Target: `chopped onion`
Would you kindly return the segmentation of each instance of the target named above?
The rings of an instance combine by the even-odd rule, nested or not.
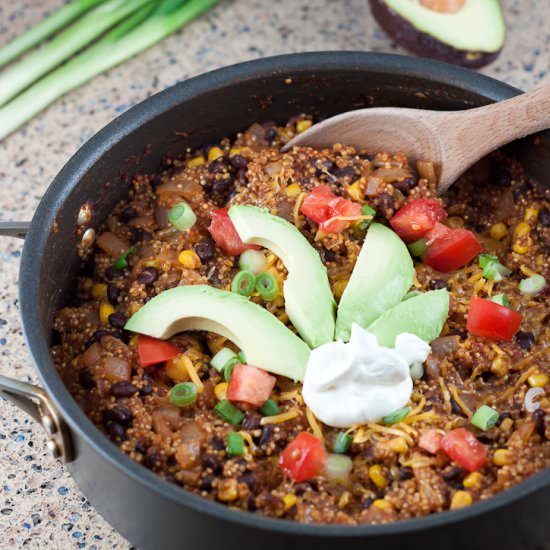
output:
[[[239,265],[242,271],[243,270],[249,271],[256,275],[264,269],[266,262],[265,254],[261,251],[254,250],[250,249],[242,253],[239,259]]]
[[[536,274],[520,281],[519,285],[519,289],[522,294],[531,295],[535,295],[542,291],[546,287],[546,282],[545,278],[540,275]]]
[[[526,393],[524,401],[525,408],[527,412],[531,413],[540,408],[540,403],[534,400],[538,397],[545,394],[544,388],[538,387],[534,387],[529,389]]]
[[[325,476],[332,481],[345,482],[347,479],[352,469],[352,461],[348,456],[340,454],[329,454],[327,460],[324,472]]]

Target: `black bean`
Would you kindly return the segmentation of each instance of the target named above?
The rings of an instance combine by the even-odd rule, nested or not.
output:
[[[242,425],[243,429],[248,430],[252,430],[259,429],[261,425],[260,422],[262,417],[259,413],[255,411],[250,411],[252,412],[247,413]]]
[[[545,414],[543,410],[539,408],[532,413],[532,418],[535,423],[535,427],[537,432],[541,437],[541,438],[546,439],[545,433],[546,429],[545,422]]]
[[[87,343],[88,346],[96,342],[100,342],[102,337],[107,335],[111,335],[111,332],[107,330],[103,329],[97,329],[92,335],[90,339]]]
[[[491,178],[493,184],[500,187],[508,187],[511,185],[512,177],[510,171],[504,166],[498,164],[493,166]]]
[[[307,483],[303,482],[294,485],[294,491],[297,496],[302,496],[306,491],[310,489],[310,487]]]
[[[518,203],[522,197],[525,197],[531,189],[531,187],[529,184],[525,184],[516,188],[513,192],[513,196],[514,202]]]
[[[533,333],[528,331],[518,331],[515,336],[515,339],[518,345],[524,350],[528,351],[534,345],[535,341],[535,337]]]
[[[126,435],[124,426],[117,422],[113,421],[109,421],[105,423],[106,430],[113,440],[118,441],[122,441],[126,439]]]
[[[433,279],[429,281],[428,287],[432,290],[443,289],[447,288],[447,283],[445,280],[441,279]]]
[[[260,447],[264,446],[268,444],[272,441],[274,434],[274,428],[272,425],[268,425],[263,428],[261,436],[259,441],[259,445]]]
[[[415,476],[414,475],[412,468],[408,467],[401,467],[399,470],[399,476],[401,480],[406,480],[411,479]]]
[[[207,262],[215,257],[215,243],[211,237],[206,237],[199,241],[195,246],[195,251],[203,263]]]
[[[547,207],[543,207],[539,212],[538,219],[542,226],[545,227],[549,227],[550,225],[550,209]]]
[[[245,185],[247,182],[247,173],[245,168],[239,168],[237,174],[237,180],[240,185]]]
[[[105,270],[105,276],[108,280],[112,280],[116,278],[120,277],[124,275],[123,270],[121,270],[115,269],[112,265]]]
[[[265,136],[266,141],[271,144],[273,142],[277,135],[277,131],[276,128],[272,127],[266,131]]]
[[[114,284],[110,283],[109,282],[107,289],[107,296],[109,301],[112,305],[116,305],[118,301],[118,299],[120,295],[120,290]]]
[[[227,171],[229,165],[229,161],[226,157],[221,157],[209,163],[207,168],[209,173],[218,173]]]
[[[137,282],[141,284],[149,285],[155,282],[158,278],[158,270],[154,267],[146,267],[142,272],[138,274],[137,278]]]
[[[247,507],[248,511],[255,511],[257,508],[255,501],[255,497],[251,492],[247,498]]]
[[[220,180],[215,180],[212,185],[212,192],[217,193],[223,194],[229,191],[233,185],[233,177],[229,176],[225,178]]]
[[[236,481],[246,484],[250,490],[254,490],[255,482],[253,475],[250,473],[246,473],[236,479],[238,480]]]
[[[462,415],[463,413],[462,409],[460,407],[453,397],[451,395],[450,401],[452,413]]]
[[[115,397],[119,398],[130,397],[135,394],[139,392],[139,390],[135,385],[128,381],[124,381],[116,382],[111,388],[111,394]]]
[[[200,485],[199,487],[201,491],[210,491],[212,488],[213,483],[215,479],[215,475],[207,475],[201,480]]]
[[[374,498],[370,497],[365,497],[361,503],[361,508],[364,510],[369,508],[375,500]]]
[[[132,207],[126,207],[122,212],[120,216],[120,220],[121,222],[126,223],[135,218],[138,216],[138,212]]]
[[[136,443],[135,447],[135,451],[142,454],[146,454],[147,450],[147,446],[146,445],[143,441],[140,441]]]
[[[389,219],[393,213],[394,205],[394,198],[390,195],[386,193],[381,193],[378,197],[378,208],[383,216]]]
[[[410,177],[398,182],[392,182],[392,185],[404,194],[407,195],[413,187],[414,188],[418,183],[418,177],[414,172]]]
[[[375,153],[361,153],[358,155],[360,159],[372,161],[375,159],[376,155]]]
[[[468,331],[462,328],[456,327],[449,331],[448,335],[457,335],[462,339],[466,339],[468,335]]]
[[[337,257],[335,253],[330,250],[324,249],[323,247],[322,252],[325,261],[328,262],[332,262],[336,261]]]
[[[225,444],[223,440],[219,437],[218,436],[214,436],[211,440],[210,444],[214,450],[224,450],[225,448]]]
[[[201,464],[204,469],[210,469],[215,474],[219,473],[222,469],[222,465],[220,459],[215,455],[208,453],[203,453],[201,459]]]
[[[129,408],[125,406],[121,405],[116,405],[109,410],[104,411],[103,416],[106,421],[110,421],[117,422],[123,425],[128,425],[132,418],[132,414]]]
[[[95,387],[95,382],[92,374],[89,368],[84,368],[79,371],[78,375],[78,379],[80,384],[83,388],[90,389]]]
[[[153,391],[153,387],[150,381],[145,381],[139,391],[139,395],[141,396],[145,396],[150,395]]]
[[[229,160],[232,166],[238,169],[242,168],[246,168],[248,163],[248,160],[244,157],[241,155],[238,154],[231,156]]]
[[[152,238],[151,234],[144,230],[136,227],[131,226],[127,228],[130,232],[130,239],[133,244],[150,240]]]
[[[151,469],[162,465],[163,459],[159,447],[155,445],[148,448],[144,461],[144,464]]]
[[[114,312],[114,313],[110,315],[108,319],[111,326],[115,327],[113,328],[123,329],[126,324],[127,320],[127,318],[123,313],[119,312]]]

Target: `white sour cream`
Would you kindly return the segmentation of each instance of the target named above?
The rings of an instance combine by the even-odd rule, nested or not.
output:
[[[395,348],[379,346],[375,336],[354,323],[349,344],[339,341],[327,343],[312,350],[307,367],[302,390],[304,400],[313,413],[325,424],[335,427],[349,427],[356,424],[379,421],[382,417],[406,405],[411,396],[413,384],[409,369],[415,363],[425,361],[430,351],[430,346],[415,335],[407,333],[400,334],[396,339]]]

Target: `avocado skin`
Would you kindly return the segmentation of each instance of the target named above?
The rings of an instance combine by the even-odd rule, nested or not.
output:
[[[411,52],[422,57],[427,57],[473,69],[482,67],[491,63],[497,58],[501,51],[491,52],[475,52],[458,49],[444,43],[432,36],[419,30],[412,24],[386,5],[383,0],[369,0],[371,12],[377,22],[390,38],[394,40],[401,46]]]

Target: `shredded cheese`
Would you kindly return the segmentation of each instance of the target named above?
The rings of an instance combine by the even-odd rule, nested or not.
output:
[[[319,439],[324,442],[325,441],[323,433],[321,428],[314,414],[309,407],[306,407],[306,417],[312,429],[314,435]]]
[[[529,376],[538,370],[538,365],[533,365],[519,377],[515,385],[504,392],[496,399],[497,402],[505,400],[512,395],[525,383]]]
[[[450,386],[449,384],[449,390],[452,395],[452,396],[456,402],[465,414],[466,416],[471,417],[473,413],[467,405],[460,396],[457,389],[455,385],[451,384]]]
[[[413,416],[420,413],[423,409],[426,403],[426,398],[422,395],[420,401],[418,404],[415,408],[410,411],[408,416]]]
[[[419,422],[431,422],[431,421],[435,422],[439,420],[439,415],[432,410],[412,416],[410,415],[401,421],[401,423],[406,424],[413,424]]]
[[[192,382],[196,384],[198,393],[200,393],[204,390],[204,385],[197,372],[190,358],[185,355],[181,356],[181,360]]]
[[[298,195],[294,208],[293,213],[294,225],[299,228],[300,226],[300,209],[304,200],[306,196],[306,192],[303,192]]]
[[[414,446],[414,441],[408,433],[402,430],[396,428],[392,428],[384,426],[377,424],[367,424],[367,427],[374,432],[382,433],[385,434],[389,434],[404,438],[410,446]]]
[[[264,417],[260,420],[260,424],[263,426],[270,424],[276,424],[285,422],[293,419],[300,415],[298,409],[291,409],[278,415]]]
[[[451,396],[444,382],[442,377],[438,377],[438,382],[440,386],[444,400],[444,405],[446,412],[450,413],[452,409],[450,400]]]
[[[299,403],[303,403],[303,398],[300,390],[296,388],[296,390],[286,392],[282,392],[280,395],[280,400],[284,401],[288,401],[293,400]]]

